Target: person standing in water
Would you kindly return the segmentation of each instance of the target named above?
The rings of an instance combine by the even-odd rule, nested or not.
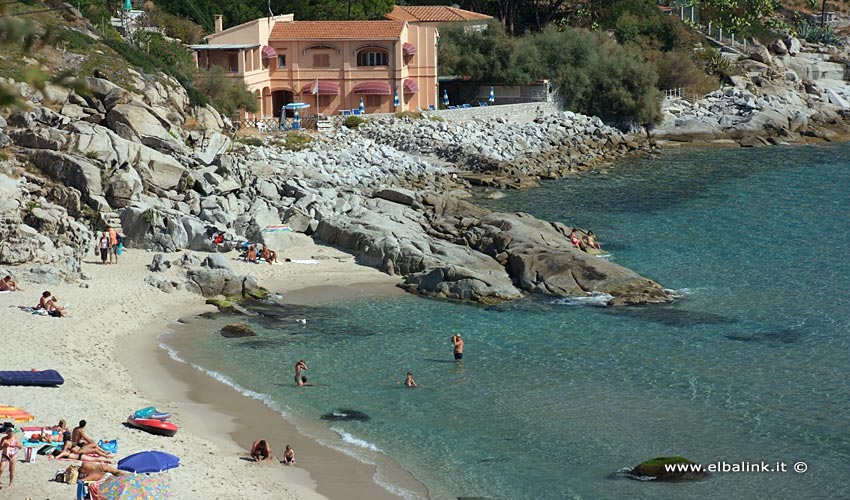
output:
[[[452,336],[451,341],[453,345],[454,359],[457,361],[461,361],[463,357],[463,350],[464,342],[460,334],[456,334]]]
[[[417,385],[414,379],[413,380],[412,372],[407,372],[406,378],[404,382],[405,386],[410,388],[417,387]]]
[[[295,366],[295,381],[298,387],[305,385],[304,381],[302,379],[302,371],[306,370],[308,369],[305,361],[303,359],[298,361]]]

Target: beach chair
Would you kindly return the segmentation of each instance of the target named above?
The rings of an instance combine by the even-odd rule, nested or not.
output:
[[[351,116],[352,114],[350,110],[340,110],[341,115],[346,116]]]
[[[432,111],[436,111],[436,109],[435,105],[431,104],[429,106],[429,110]]]
[[[464,103],[462,107],[466,109],[466,108],[470,108],[472,107],[471,104],[468,103]]]
[[[485,102],[479,102],[479,107],[486,107],[487,105],[487,103]]]
[[[353,109],[351,111],[353,115],[361,115],[361,113],[359,109]]]
[[[457,106],[453,105],[449,105],[448,108],[449,109],[451,110],[458,109]]]

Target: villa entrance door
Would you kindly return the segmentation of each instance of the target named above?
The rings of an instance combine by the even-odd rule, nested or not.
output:
[[[288,90],[276,90],[271,93],[272,97],[272,107],[274,114],[274,116],[279,118],[281,114],[281,109],[287,104],[294,101],[294,97],[292,92]]]

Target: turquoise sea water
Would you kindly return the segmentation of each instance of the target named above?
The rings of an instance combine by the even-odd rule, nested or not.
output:
[[[469,497],[516,500],[653,498],[658,499],[850,499],[850,384],[847,380],[850,350],[850,144],[838,146],[666,152],[660,160],[628,160],[603,175],[549,182],[539,189],[510,193],[502,200],[480,200],[491,209],[528,212],[540,217],[593,229],[615,261],[684,294],[673,305],[642,308],[608,308],[538,297],[489,308],[405,296],[340,302],[316,308],[273,308],[252,320],[260,336],[247,339],[225,339],[208,331],[229,320],[198,322],[201,332],[183,332],[165,339],[181,356],[264,396],[297,422],[316,424],[322,414],[347,407],[369,414],[368,422],[325,422],[340,438],[338,445],[368,461],[386,455],[416,476],[437,500]],[[787,473],[717,473],[703,481],[687,483],[638,482],[611,474],[648,458],[676,454],[701,462],[785,462]],[[293,364],[306,358],[313,387],[296,390],[292,382]],[[452,362],[450,335],[461,331],[467,343],[463,365]],[[422,387],[411,391],[401,385],[408,369]],[[271,362],[271,371],[257,373],[258,358]],[[793,473],[793,463],[806,462],[807,473]]]

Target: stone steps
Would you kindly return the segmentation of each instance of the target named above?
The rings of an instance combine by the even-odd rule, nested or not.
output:
[[[100,215],[101,223],[107,227],[111,227],[115,229],[119,234],[123,234],[123,229],[121,219],[119,214],[115,211],[111,211],[109,212],[102,212]]]

